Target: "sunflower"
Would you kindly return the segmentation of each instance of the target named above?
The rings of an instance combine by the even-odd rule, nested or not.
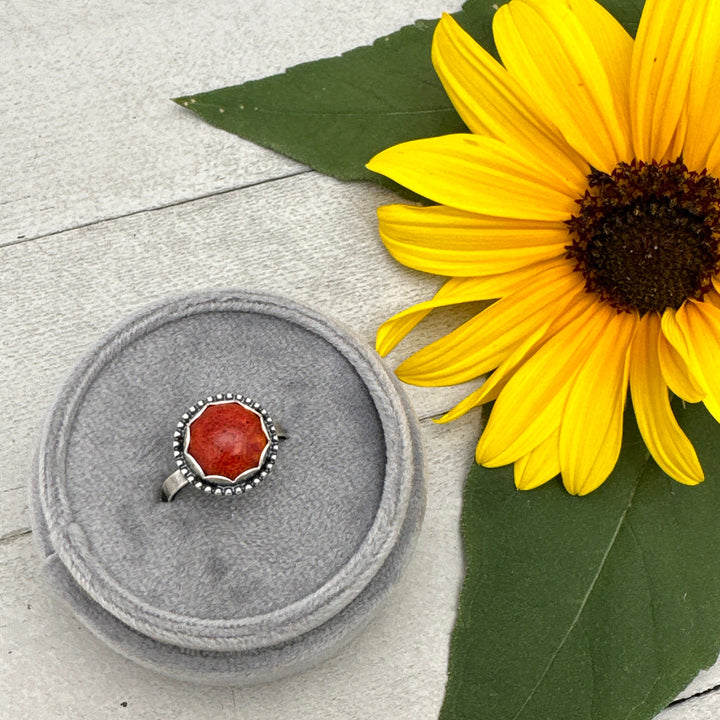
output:
[[[476,461],[491,468],[513,463],[516,487],[531,490],[559,474],[568,492],[583,495],[597,488],[613,470],[620,452],[624,408],[629,390],[638,425],[649,452],[666,473],[683,484],[697,484],[705,478],[696,453],[671,412],[670,392],[689,402],[701,402],[720,421],[720,95],[714,81],[720,74],[720,3],[715,0],[647,0],[635,41],[603,7],[592,0],[512,0],[495,13],[492,29],[502,65],[474,41],[448,14],[441,19],[433,37],[432,62],[451,100],[470,132],[407,142],[382,151],[367,165],[437,204],[428,206],[390,205],[379,209],[379,232],[391,255],[411,268],[450,277],[433,298],[399,313],[380,327],[376,347],[385,355],[433,308],[478,300],[495,301],[460,327],[406,359],[396,370],[401,380],[418,385],[452,385],[492,372],[482,385],[441,419],[448,422],[480,404],[495,401],[476,449]]]

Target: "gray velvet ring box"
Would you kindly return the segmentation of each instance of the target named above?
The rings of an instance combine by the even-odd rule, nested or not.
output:
[[[115,330],[80,363],[56,400],[42,438],[31,493],[34,529],[44,560],[44,576],[90,630],[119,653],[157,671],[194,682],[242,685],[274,679],[307,668],[342,645],[369,621],[401,573],[420,527],[424,506],[423,462],[417,423],[397,381],[371,349],[338,324],[308,308],[276,296],[227,291],[186,297],[147,310]],[[239,392],[260,402],[287,432],[271,475],[259,486],[240,496],[210,497],[188,486],[170,503],[160,502],[160,484],[174,469],[171,438],[179,417],[198,399],[221,392]]]

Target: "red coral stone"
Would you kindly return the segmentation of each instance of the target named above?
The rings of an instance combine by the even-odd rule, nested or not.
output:
[[[232,481],[248,470],[258,467],[261,463],[263,452],[269,442],[259,415],[235,401],[226,401],[207,405],[199,416],[190,422],[188,428],[190,435],[187,453],[193,457],[206,475],[222,476]]]

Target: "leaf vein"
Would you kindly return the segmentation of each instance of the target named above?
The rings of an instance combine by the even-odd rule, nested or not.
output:
[[[652,596],[652,591],[650,581],[650,575],[642,545],[634,529],[631,521],[628,521],[628,527],[629,531],[638,549],[643,567],[644,573],[649,595]],[[651,685],[641,700],[630,709],[623,720],[628,720],[638,708],[643,706],[653,691],[658,681],[657,676],[655,680]],[[654,603],[650,602],[650,609],[651,619],[654,630],[653,649],[657,662],[657,630],[659,625],[656,616]],[[644,467],[647,468],[647,460]]]
[[[435,108],[412,110],[382,111],[345,111],[341,112],[333,111],[301,111],[293,109],[272,109],[260,108],[254,109],[250,112],[261,114],[310,117],[315,116],[321,117],[325,116],[338,117],[396,116],[407,116],[422,115],[443,114],[447,113],[457,115],[456,111],[451,107],[442,107],[440,108]],[[204,103],[198,102],[196,106],[193,110],[197,113],[200,107],[211,108],[221,108],[225,106],[208,103]]]
[[[638,473],[635,485],[606,549],[596,572],[582,600],[579,608],[572,622],[542,672],[540,676],[516,714],[513,716],[512,720],[517,720],[520,716],[540,686],[579,621],[604,567],[621,529],[638,487],[639,481],[642,473]]]

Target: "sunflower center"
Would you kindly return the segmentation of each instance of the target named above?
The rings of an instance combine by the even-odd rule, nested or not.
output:
[[[662,165],[633,160],[631,164],[619,163],[610,174],[594,170],[588,177],[589,186],[583,197],[578,200],[579,212],[567,221],[572,241],[566,248],[568,258],[576,261],[576,270],[584,275],[586,291],[597,293],[620,311],[644,313],[680,307],[687,298],[700,299],[711,287],[712,276],[720,270],[720,181],[709,174],[690,171],[679,159]]]

